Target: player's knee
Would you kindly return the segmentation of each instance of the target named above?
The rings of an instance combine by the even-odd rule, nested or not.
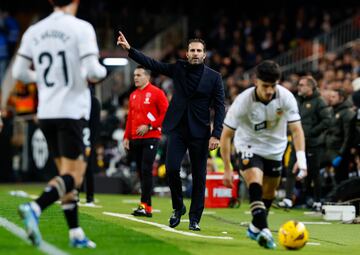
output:
[[[74,188],[80,188],[83,182],[83,180],[84,172],[82,171],[69,171],[67,174],[73,177],[74,183]]]
[[[73,176],[68,174],[60,176],[57,176],[54,178],[49,182],[49,185],[55,187],[58,193],[60,199],[61,198],[65,196],[65,195],[74,189],[75,185],[75,181]]]
[[[74,201],[77,202],[79,198],[78,194],[78,190],[74,189],[73,190],[64,195],[61,199],[61,204],[66,204],[74,202]]]

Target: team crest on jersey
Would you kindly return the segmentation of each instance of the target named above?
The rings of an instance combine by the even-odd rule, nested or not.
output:
[[[145,96],[145,99],[144,104],[150,104],[150,100],[151,94],[150,92],[147,92]]]
[[[283,115],[284,112],[282,108],[277,108],[276,110],[276,114],[279,116]]]
[[[307,109],[310,109],[311,108],[311,104],[309,103],[307,103],[306,106]]]
[[[246,158],[247,159],[242,159],[242,164],[245,166],[249,164],[250,160]]]

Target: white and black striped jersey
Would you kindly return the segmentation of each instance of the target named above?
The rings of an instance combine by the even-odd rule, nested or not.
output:
[[[270,160],[281,160],[287,144],[287,123],[292,122],[301,121],[296,100],[292,93],[288,90],[280,85],[275,85],[276,92],[274,97],[269,103],[265,104],[258,99],[254,87],[249,88],[237,96],[228,111],[223,124],[235,130],[234,142],[235,148],[237,152],[256,154]]]

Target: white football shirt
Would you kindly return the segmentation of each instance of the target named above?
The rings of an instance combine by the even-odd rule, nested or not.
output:
[[[79,119],[83,118],[89,119],[91,103],[91,98],[86,78],[86,73],[81,65],[81,60],[91,55],[98,55],[99,53],[94,29],[90,23],[60,11],[56,11],[44,19],[28,28],[22,39],[18,54],[32,61],[36,72],[38,90],[39,94],[38,119],[62,118]]]
[[[255,87],[249,88],[237,96],[227,112],[224,122],[225,125],[235,130],[234,143],[236,151],[247,154],[256,154],[264,158],[272,160],[281,160],[287,144],[287,124],[290,122],[300,121],[300,117],[296,100],[292,93],[288,90],[280,85],[276,85],[276,95],[267,105],[258,100],[255,94]]]

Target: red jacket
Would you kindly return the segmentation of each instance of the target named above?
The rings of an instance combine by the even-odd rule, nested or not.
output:
[[[124,139],[136,139],[157,138],[161,138],[161,128],[164,117],[168,107],[168,101],[163,91],[149,82],[142,90],[138,88],[130,94],[129,101],[129,108],[124,137]],[[137,128],[141,125],[148,125],[149,123],[152,127],[152,130],[150,130],[143,136],[138,136],[136,133]]]

